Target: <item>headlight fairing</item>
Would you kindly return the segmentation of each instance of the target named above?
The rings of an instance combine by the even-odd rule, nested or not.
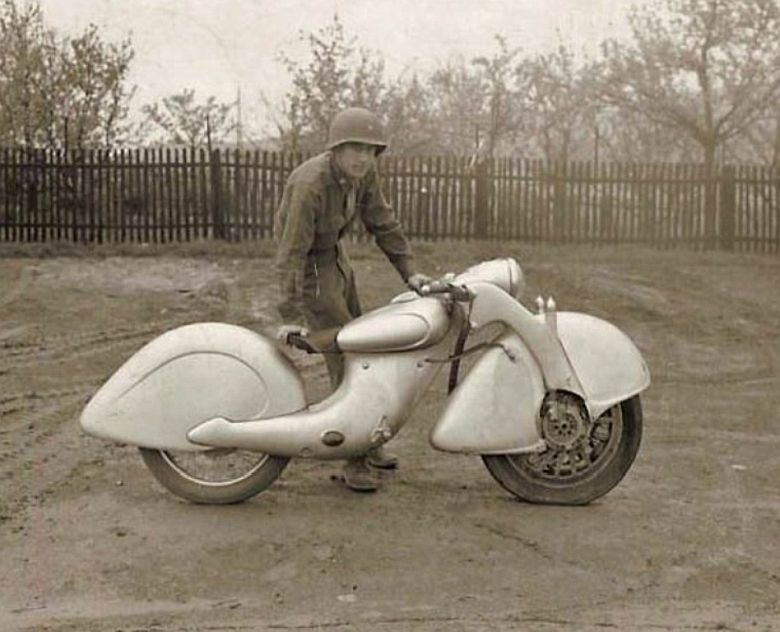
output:
[[[525,288],[524,276],[521,267],[514,258],[508,257],[483,262],[469,268],[455,278],[454,282],[458,284],[466,284],[476,282],[486,282],[494,284],[515,298],[520,298]]]

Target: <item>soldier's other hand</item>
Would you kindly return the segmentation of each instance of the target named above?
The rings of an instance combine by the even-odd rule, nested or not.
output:
[[[422,292],[422,288],[426,285],[430,284],[434,280],[427,275],[420,273],[416,273],[407,278],[407,283],[408,287],[420,295]]]
[[[289,340],[289,336],[295,334],[304,337],[308,335],[309,331],[306,327],[299,325],[292,325],[284,324],[278,330],[276,336],[278,340],[285,344],[290,344]]]

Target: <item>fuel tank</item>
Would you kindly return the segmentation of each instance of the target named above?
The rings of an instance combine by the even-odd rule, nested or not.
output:
[[[303,383],[295,367],[270,339],[245,328],[223,323],[199,323],[176,328],[154,339],[127,360],[91,399],[82,413],[80,421],[85,432],[98,437],[150,448],[186,450],[200,450],[205,448],[191,442],[186,438],[189,430],[206,420],[217,416],[237,420],[276,416],[302,409],[306,406]]]
[[[387,305],[374,310],[346,324],[338,333],[337,344],[342,351],[356,353],[381,353],[413,350],[432,346],[442,340],[450,328],[450,317],[444,304],[438,298],[410,296],[406,294]]]

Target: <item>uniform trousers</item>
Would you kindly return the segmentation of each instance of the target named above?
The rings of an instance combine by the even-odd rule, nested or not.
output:
[[[324,251],[309,252],[304,279],[304,311],[309,328],[313,330],[329,329],[343,326],[362,314],[357,291],[354,273],[343,250],[340,245]],[[344,374],[344,359],[340,353],[325,353],[324,357],[333,390],[340,384]]]

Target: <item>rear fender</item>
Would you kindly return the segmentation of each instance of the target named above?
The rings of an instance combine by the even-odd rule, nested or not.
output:
[[[151,341],[121,366],[91,399],[82,413],[80,421],[85,432],[98,437],[150,448],[188,450],[205,449],[187,439],[188,431],[206,420],[217,416],[237,420],[275,416],[302,409],[306,404],[303,384],[295,367],[272,341],[251,330],[223,323],[198,323],[174,329]]]
[[[531,353],[517,334],[509,332],[492,341],[500,346],[489,350],[482,355],[450,396],[443,414],[431,431],[430,442],[436,448],[442,451],[481,454],[534,452],[544,447],[537,429],[537,418],[545,392],[544,381],[540,370]]]

